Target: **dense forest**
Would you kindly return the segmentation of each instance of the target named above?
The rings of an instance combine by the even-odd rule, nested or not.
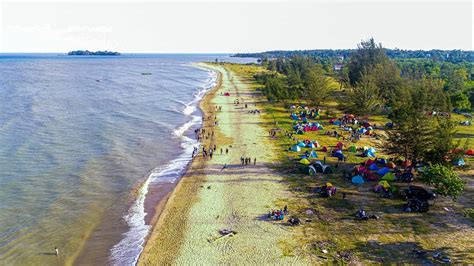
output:
[[[372,39],[359,44],[357,49],[349,50],[322,50],[281,52],[282,57],[262,57],[260,61],[270,72],[256,77],[260,82],[266,84],[265,89],[268,98],[273,101],[285,99],[297,99],[301,97],[313,98],[315,102],[322,101],[327,97],[329,89],[329,78],[339,81],[340,87],[350,88],[352,92],[359,90],[365,85],[365,91],[372,90],[371,95],[372,101],[380,94],[379,104],[362,101],[357,104],[376,105],[385,109],[392,107],[399,95],[399,87],[414,86],[413,84],[423,82],[432,86],[431,92],[435,98],[437,94],[442,94],[447,97],[444,107],[437,110],[454,111],[470,111],[474,104],[474,62],[462,60],[456,63],[426,58],[404,58],[410,56],[419,56],[426,55],[430,51],[413,51],[396,53],[397,50],[386,49]],[[457,53],[458,58],[472,58],[473,52],[463,52]],[[370,107],[366,106],[365,110],[361,110],[359,105],[360,112],[371,111]],[[388,54],[404,56],[392,58]],[[340,55],[345,55],[344,59],[336,57]]]

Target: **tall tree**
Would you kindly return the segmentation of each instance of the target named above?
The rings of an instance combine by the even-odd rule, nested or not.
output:
[[[382,96],[379,89],[377,88],[375,78],[367,72],[361,76],[360,80],[352,90],[348,93],[347,98],[348,102],[346,103],[349,111],[355,114],[361,115],[364,114],[369,114],[375,112],[380,109],[383,104]]]
[[[348,72],[351,86],[356,86],[360,81],[364,73],[371,73],[374,68],[377,64],[382,64],[388,61],[388,58],[381,44],[376,44],[374,39],[370,38],[369,40],[363,41],[358,45],[358,49],[353,53],[350,59],[348,66]]]
[[[327,99],[329,95],[330,87],[329,88],[330,81],[329,83],[329,78],[325,76],[323,71],[319,65],[315,65],[306,72],[304,81],[305,91],[306,96],[315,104],[318,105],[323,101]]]

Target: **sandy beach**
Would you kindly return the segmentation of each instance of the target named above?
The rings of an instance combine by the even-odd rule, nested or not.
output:
[[[285,256],[283,251],[285,246],[292,245],[292,231],[281,223],[266,220],[266,215],[271,208],[284,208],[285,200],[292,196],[283,182],[283,178],[268,167],[274,155],[268,140],[268,132],[259,125],[262,121],[258,114],[250,114],[249,110],[255,109],[259,96],[247,87],[245,83],[224,67],[217,65],[204,65],[220,73],[221,81],[217,87],[208,94],[201,103],[201,107],[205,114],[204,128],[208,131],[214,131],[214,138],[202,141],[204,146],[217,145],[216,153],[212,159],[203,159],[201,155],[195,159],[187,172],[171,194],[165,207],[154,227],[139,261],[139,265],[178,264],[212,264],[223,263],[256,264],[285,263],[303,263],[298,256]],[[244,166],[240,164],[240,156],[256,159],[258,163]],[[219,229],[230,229],[236,232],[235,236],[220,238]],[[222,106],[222,111],[216,112],[215,106]],[[218,125],[214,127],[214,117],[217,117]],[[224,154],[220,155],[220,148],[224,148]],[[229,92],[231,96],[224,96],[224,92]],[[225,148],[229,148],[229,154],[225,154]],[[233,104],[239,98],[240,104]],[[246,102],[248,108],[243,107]],[[223,169],[225,163],[227,168]]]

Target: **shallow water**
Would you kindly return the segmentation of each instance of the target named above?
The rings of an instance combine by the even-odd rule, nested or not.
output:
[[[143,203],[148,183],[174,183],[189,160],[189,153],[196,144],[189,133],[201,123],[200,111],[196,109],[198,100],[216,79],[211,72],[192,66],[191,62],[212,61],[218,56],[221,60],[240,60],[221,55],[129,55],[117,57],[71,57],[52,55],[0,55],[0,261],[5,264],[26,265],[39,265],[71,262],[79,255],[90,236],[94,236],[94,245],[104,260],[127,265],[133,264],[141,249],[141,244],[149,229],[145,222]],[[60,250],[59,258],[51,254],[56,245]]]

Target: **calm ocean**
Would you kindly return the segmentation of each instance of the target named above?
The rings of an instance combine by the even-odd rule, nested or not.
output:
[[[157,186],[176,182],[189,160],[193,146],[197,144],[191,133],[201,122],[201,114],[197,107],[198,101],[215,82],[215,74],[190,64],[194,62],[221,60],[243,62],[244,59],[232,58],[225,55],[125,55],[117,57],[74,57],[54,55],[0,55],[0,260],[2,265],[47,265],[68,263],[78,258],[85,262],[131,265],[135,263],[150,227],[145,221],[146,212],[144,206],[145,196],[150,184]],[[56,245],[59,249],[60,257],[51,255]]]

